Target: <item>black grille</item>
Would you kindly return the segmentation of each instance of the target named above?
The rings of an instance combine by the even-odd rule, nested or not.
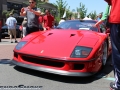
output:
[[[74,64],[74,66],[73,70],[80,70],[84,69],[84,64]]]
[[[52,60],[48,58],[35,57],[23,56],[22,57],[22,58],[24,61],[36,64],[44,65],[49,66],[56,67],[60,68],[64,66],[64,62],[60,62],[56,60]]]
[[[18,54],[14,52],[14,57],[18,58]]]
[[[7,32],[8,32],[8,29],[1,29],[2,33]]]

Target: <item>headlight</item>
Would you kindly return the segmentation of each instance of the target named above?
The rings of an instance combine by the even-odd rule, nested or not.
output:
[[[72,58],[84,58],[88,57],[88,56],[92,50],[92,48],[80,46],[76,46],[74,50],[71,55]]]
[[[28,42],[26,41],[22,41],[20,42],[16,45],[15,49],[19,50]]]

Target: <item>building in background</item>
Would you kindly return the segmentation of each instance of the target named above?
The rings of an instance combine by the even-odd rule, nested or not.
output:
[[[17,16],[15,17],[19,16],[19,15],[21,8],[27,6],[26,2],[28,2],[28,0],[0,0],[0,18],[4,19],[3,15],[2,17],[2,12],[6,10],[6,11],[10,11],[14,9],[14,16]],[[53,4],[49,3],[49,0],[41,0],[41,3],[44,3],[40,5],[40,8],[43,9],[50,9],[54,11],[57,11],[55,6]],[[47,2],[45,3],[42,2]]]

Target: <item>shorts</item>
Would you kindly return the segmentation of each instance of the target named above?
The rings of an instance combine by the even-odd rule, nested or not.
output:
[[[15,37],[16,33],[16,29],[8,29],[8,34],[10,35],[14,35]]]

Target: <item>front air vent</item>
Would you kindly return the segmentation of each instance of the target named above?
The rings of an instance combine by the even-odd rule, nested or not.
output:
[[[33,57],[23,56],[21,57],[23,61],[24,59],[24,61],[36,64],[38,64],[42,65],[55,67],[60,68],[64,66],[64,62],[60,62],[57,60],[52,59],[48,58],[37,57]]]
[[[50,33],[46,36],[52,35],[54,33]]]
[[[74,64],[73,70],[80,70],[84,69],[85,65],[83,64]]]
[[[71,34],[70,37],[77,35],[75,34]]]

